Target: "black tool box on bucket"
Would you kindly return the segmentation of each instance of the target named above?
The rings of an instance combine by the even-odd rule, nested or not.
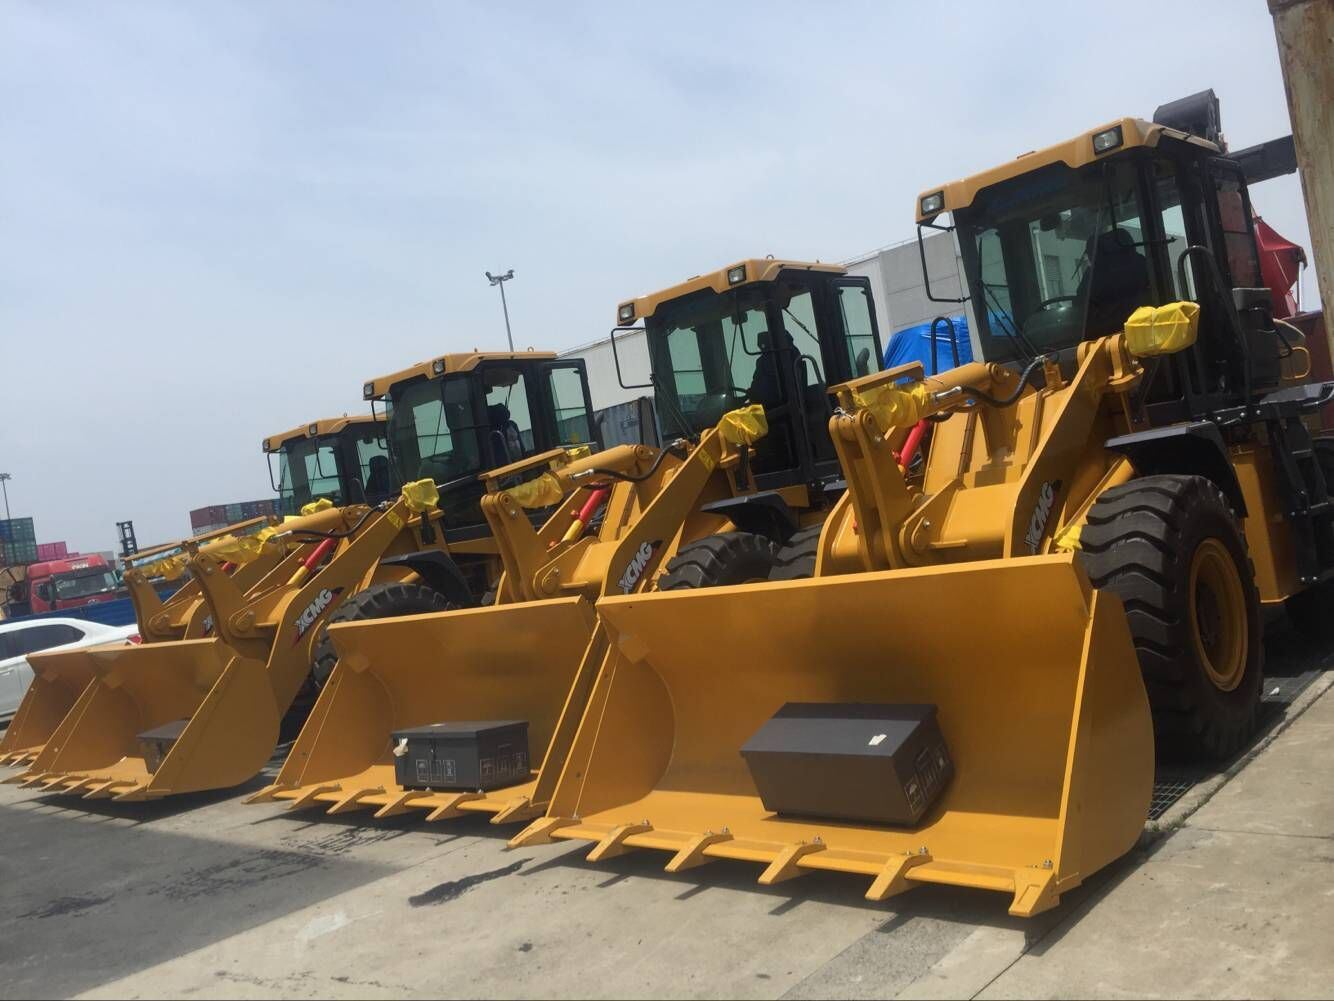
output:
[[[485,791],[527,781],[530,776],[527,721],[492,721],[445,722],[393,731],[396,780],[404,789],[461,789]]]
[[[852,820],[900,826],[914,826],[944,789],[953,774],[952,762],[932,704],[789,703],[785,705],[740,749],[765,809],[778,814]]]

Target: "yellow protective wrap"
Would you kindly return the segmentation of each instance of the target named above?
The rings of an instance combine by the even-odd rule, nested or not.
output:
[[[141,567],[137,568],[146,578],[160,577],[168,581],[173,581],[181,577],[186,569],[186,555],[182,553],[174,555]]]
[[[1198,304],[1188,301],[1179,301],[1157,307],[1147,306],[1136,309],[1127,320],[1124,328],[1126,347],[1133,354],[1140,357],[1148,357],[1178,352],[1194,344],[1196,340],[1200,308]]]
[[[1076,522],[1058,534],[1055,540],[1055,548],[1059,551],[1077,551],[1082,548],[1081,544],[1082,522]]]
[[[906,387],[891,384],[874,387],[863,392],[854,391],[853,398],[856,406],[870,413],[884,434],[895,428],[903,428],[915,424],[925,416],[929,403],[929,392],[925,384],[919,382]]]
[[[226,535],[202,545],[199,550],[222,562],[245,564],[259,558],[266,542],[279,530],[275,526],[269,525],[254,533],[242,536]],[[159,577],[169,581],[178,579],[188,568],[189,553],[179,552],[155,562],[136,568],[148,578]]]
[[[214,558],[226,562],[245,564],[259,558],[266,542],[276,531],[272,526],[268,526],[257,533],[239,537],[231,536],[225,537],[203,547],[204,551]]]
[[[547,507],[559,503],[564,495],[559,481],[552,473],[547,472],[536,478],[503,491],[513,498],[522,508],[531,509]]]
[[[587,457],[592,454],[592,449],[590,445],[585,444],[567,448],[565,450],[568,461],[573,461]]]
[[[331,499],[327,498],[321,498],[300,507],[300,516],[308,516],[333,507],[333,503]]]
[[[725,441],[734,446],[752,445],[767,434],[768,429],[766,416],[763,407],[757,403],[724,414],[718,425],[719,433]]]
[[[403,485],[401,493],[410,511],[419,513],[426,511],[436,506],[439,499],[438,489],[434,481],[428,478]]]

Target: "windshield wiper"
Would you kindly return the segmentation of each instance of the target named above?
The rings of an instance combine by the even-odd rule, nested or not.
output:
[[[1004,323],[1000,324],[1002,333],[1013,342],[1025,361],[1037,357],[1038,353],[1022,334],[1022,330],[1009,312],[1000,302],[989,283],[980,282],[984,295],[989,296]]]
[[[673,393],[667,392],[664,385],[655,374],[650,374],[650,379],[660,392],[655,392],[655,403],[660,399],[669,405],[669,416],[677,423],[680,436],[687,439],[692,439],[695,433],[691,428],[689,423],[676,401]]]

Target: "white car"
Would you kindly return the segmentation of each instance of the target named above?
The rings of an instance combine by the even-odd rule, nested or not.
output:
[[[131,642],[138,632],[137,625],[111,626],[75,618],[54,617],[12,622],[0,620],[0,723],[8,723],[13,717],[34,676],[26,655],[50,650],[78,648],[117,642]]]

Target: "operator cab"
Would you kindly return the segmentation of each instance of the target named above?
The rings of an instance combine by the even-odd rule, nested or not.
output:
[[[584,361],[558,358],[555,354],[531,351],[508,354],[449,354],[364,384],[362,395],[373,403],[384,401],[389,453],[402,483],[427,478],[437,483],[447,542],[484,537],[489,532],[480,508],[484,473],[552,449],[586,446],[598,451],[602,443],[594,420]]]
[[[296,516],[305,505],[327,498],[335,506],[354,504],[377,504],[393,496],[400,489],[388,456],[383,421],[368,415],[321,420],[265,439],[262,446],[270,461],[270,483],[279,496],[280,513]],[[272,461],[274,455],[278,456],[278,469],[275,483]]]
[[[691,438],[715,426],[726,412],[752,404],[764,406],[769,430],[752,448],[749,460],[758,490],[798,484],[814,484],[838,479],[840,468],[826,428],[833,411],[828,387],[879,369],[881,350],[869,279],[850,276],[839,266],[768,259],[751,259],[692,279],[668,290],[621,303],[616,314],[620,325],[642,319],[647,339],[658,416],[665,436]]]
[[[1162,124],[1126,118],[972,177],[923,193],[918,202],[919,238],[923,227],[955,230],[964,273],[978,358],[1023,366],[1041,355],[1056,354],[1067,372],[1074,370],[1077,344],[1119,331],[1135,308],[1189,299],[1201,303],[1199,341],[1188,352],[1151,362],[1139,397],[1155,424],[1205,414],[1278,386],[1281,357],[1292,351],[1272,323],[1269,293],[1263,286],[1244,169],[1214,142]],[[1213,122],[1217,120],[1216,99],[1207,91],[1187,101],[1213,102]],[[944,212],[952,215],[953,226],[936,225]]]

